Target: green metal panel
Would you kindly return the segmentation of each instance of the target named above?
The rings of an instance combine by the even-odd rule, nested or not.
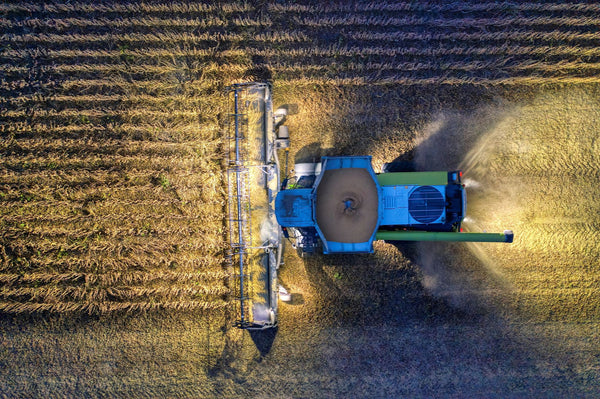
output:
[[[378,182],[381,186],[404,185],[444,185],[448,184],[448,172],[444,171],[435,171],[433,172],[401,172],[381,173],[376,176]]]
[[[513,234],[510,230],[503,233],[470,233],[448,232],[435,232],[413,231],[388,231],[378,230],[375,239],[378,240],[401,241],[451,241],[474,242],[512,242],[513,238]]]

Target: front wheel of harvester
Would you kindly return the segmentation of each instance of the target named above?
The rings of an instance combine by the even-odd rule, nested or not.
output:
[[[279,285],[279,291],[278,289],[279,298],[281,301],[286,302],[290,302],[292,299],[292,295],[281,285]]]
[[[304,259],[308,259],[313,257],[314,255],[314,253],[305,251],[301,248],[297,248],[297,253],[300,258]]]

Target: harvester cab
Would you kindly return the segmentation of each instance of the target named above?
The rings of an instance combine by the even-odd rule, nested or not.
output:
[[[282,259],[284,238],[289,239],[301,256],[315,253],[372,253],[374,240],[407,241],[448,241],[513,242],[513,232],[508,230],[501,233],[462,233],[461,224],[466,214],[467,200],[461,171],[409,172],[374,172],[370,156],[323,157],[319,163],[295,163],[293,175],[282,180],[278,151],[289,147],[289,132],[284,123],[287,116],[285,108],[273,111],[270,85],[263,83],[235,84],[227,89],[232,106],[228,116],[228,163],[227,169],[230,249],[229,258],[235,269],[233,286],[239,303],[237,327],[251,329],[262,329],[276,326],[278,299],[281,291],[288,300],[290,295],[278,286],[277,271]]]

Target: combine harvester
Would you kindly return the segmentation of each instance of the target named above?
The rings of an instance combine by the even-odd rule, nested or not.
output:
[[[462,233],[461,224],[466,214],[466,194],[460,171],[420,172],[389,172],[395,165],[386,163],[381,174],[374,173],[370,156],[323,157],[319,163],[295,163],[293,176],[280,179],[279,149],[285,150],[287,172],[288,129],[284,124],[287,114],[286,108],[273,111],[270,85],[263,83],[245,83],[228,87],[231,109],[228,115],[228,132],[229,146],[227,167],[230,251],[229,258],[236,269],[234,287],[239,304],[237,326],[246,329],[265,329],[277,326],[277,310],[280,288],[277,282],[277,269],[281,263],[284,238],[288,239],[301,256],[316,253],[372,253],[374,240],[407,241],[438,241],[513,242],[512,230],[501,233]]]

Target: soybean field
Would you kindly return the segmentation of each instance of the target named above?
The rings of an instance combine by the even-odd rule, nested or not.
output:
[[[8,1],[0,4],[0,316],[0,397],[484,397],[595,397],[600,395],[600,184],[600,2],[435,1],[216,1],[212,2],[120,1]],[[290,163],[315,160],[324,155],[372,155],[375,169],[392,160],[413,162],[419,170],[464,170],[469,198],[467,230],[515,231],[514,244],[377,243],[373,255],[298,257],[290,247],[279,271],[280,281],[292,294],[292,303],[280,305],[280,328],[267,334],[248,333],[231,327],[236,317],[232,266],[228,262],[224,125],[227,109],[225,86],[242,81],[271,81],[275,105],[294,104],[299,112],[287,118],[291,136]]]

